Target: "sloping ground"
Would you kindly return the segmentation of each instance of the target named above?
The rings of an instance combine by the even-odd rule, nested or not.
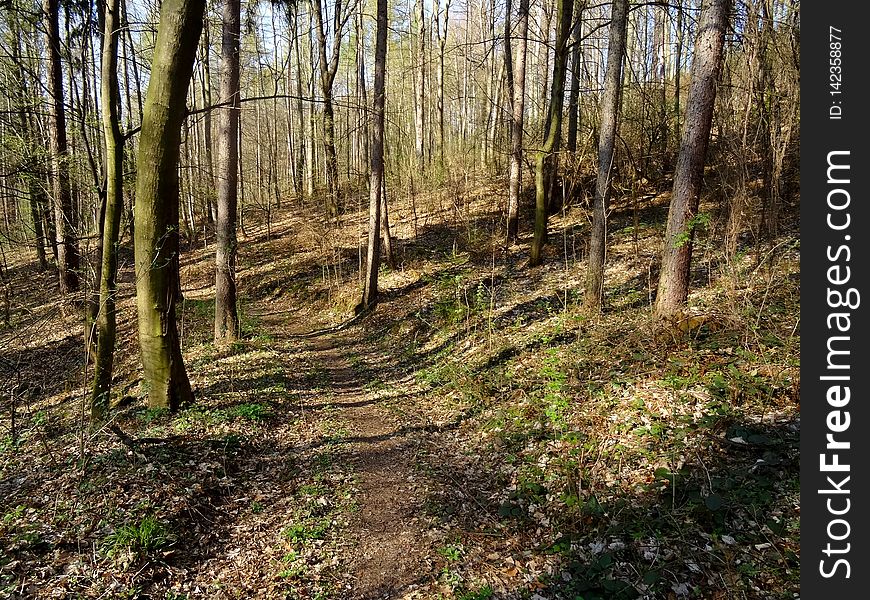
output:
[[[649,318],[666,198],[657,198],[641,211],[613,214],[605,314],[591,320],[580,311],[587,221],[580,208],[555,217],[545,266],[529,270],[524,246],[501,248],[495,190],[484,187],[416,197],[393,208],[399,268],[382,272],[382,301],[374,315],[344,330],[313,337],[300,335],[345,319],[358,298],[357,269],[364,214],[347,214],[339,228],[318,227],[308,208],[285,207],[267,230],[248,225],[239,260],[244,339],[220,350],[209,344],[213,309],[209,249],[189,250],[182,259],[184,352],[198,400],[175,416],[143,409],[138,381],[130,272],[122,275],[121,405],[111,426],[92,431],[80,427],[83,373],[81,335],[74,314],[63,318],[51,297],[51,282],[21,263],[11,271],[18,289],[12,327],[3,332],[0,356],[28,386],[16,388],[16,444],[8,436],[0,458],[0,579],[5,597],[296,598],[546,598],[789,598],[798,596],[799,270],[797,241],[787,236],[767,246],[745,246],[728,261],[717,251],[713,232],[698,239],[691,304],[695,316],[673,331],[658,328]]]

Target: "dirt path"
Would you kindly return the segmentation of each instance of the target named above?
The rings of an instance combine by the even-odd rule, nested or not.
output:
[[[371,390],[364,375],[351,365],[348,335],[339,333],[310,339],[305,342],[320,365],[331,392],[330,403],[334,410],[333,417],[344,425],[339,439],[341,460],[354,474],[359,495],[356,500],[360,510],[351,521],[349,536],[354,542],[345,558],[354,580],[351,598],[365,600],[401,597],[416,584],[429,580],[425,560],[428,548],[425,527],[420,518],[420,494],[417,488],[414,464],[418,439],[406,432],[400,419],[382,403],[377,392]]]

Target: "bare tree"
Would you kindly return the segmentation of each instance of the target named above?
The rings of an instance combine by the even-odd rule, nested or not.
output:
[[[78,215],[72,200],[67,139],[66,116],[64,105],[64,92],[59,25],[59,0],[43,0],[43,16],[45,23],[45,44],[47,72],[46,80],[49,97],[49,141],[51,157],[55,230],[58,252],[58,267],[60,290],[64,294],[77,290],[79,286],[79,265],[80,261],[77,237]]]
[[[571,27],[571,18],[574,0],[556,0],[556,11],[558,20],[552,83],[549,107],[545,124],[545,134],[543,146],[537,153],[535,177],[536,185],[536,203],[534,237],[531,249],[530,266],[536,266],[541,263],[543,247],[546,242],[549,199],[549,186],[546,177],[548,163],[558,148],[561,137],[562,111],[564,100],[564,88],[568,54],[567,43]]]
[[[584,303],[588,311],[599,311],[602,304],[604,271],[606,247],[606,213],[611,191],[612,173],[620,100],[620,84],[622,80],[622,67],[626,41],[626,29],[628,10],[628,0],[614,0],[612,10],[604,91],[601,103],[601,120],[599,128],[598,159],[598,172],[596,182]]]
[[[416,0],[417,39],[416,54],[416,69],[414,110],[415,120],[415,151],[418,173],[422,174],[425,168],[425,106],[426,50],[426,26],[424,6],[424,0]]]
[[[381,206],[383,190],[384,164],[385,85],[387,44],[387,0],[377,0],[377,22],[375,56],[372,119],[371,162],[368,245],[366,263],[366,271],[362,299],[357,308],[357,312],[369,311],[375,308],[378,298],[378,273],[380,262],[380,234]]]
[[[237,240],[236,233],[238,178],[238,141],[240,98],[240,0],[224,0],[221,57],[221,104],[228,104],[221,109],[221,116],[218,134],[218,194],[217,199],[215,312],[214,335],[216,343],[235,340],[239,334],[239,321],[237,309],[236,270],[236,258]]]
[[[333,88],[339,65],[339,59],[344,27],[352,14],[358,0],[350,0],[353,6],[343,7],[342,0],[335,0],[332,10],[332,27],[328,37],[325,23],[327,18],[321,0],[311,0],[316,29],[318,45],[321,92],[323,97],[323,135],[326,166],[327,194],[326,204],[328,216],[335,218],[338,214],[338,167],[335,140],[335,114],[333,94]]]
[[[518,234],[518,219],[522,180],[522,155],[527,47],[529,7],[529,0],[520,0],[518,13],[517,56],[515,65],[512,57],[511,0],[507,0],[505,23],[505,68],[509,98],[512,106],[511,117],[511,139],[507,228],[507,241],[509,245],[516,241]]]

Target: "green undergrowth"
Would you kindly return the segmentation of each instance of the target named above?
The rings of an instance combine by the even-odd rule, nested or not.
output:
[[[662,331],[646,307],[624,308],[590,320],[576,304],[525,304],[538,315],[532,322],[519,313],[512,318],[492,319],[486,301],[479,304],[463,276],[432,277],[435,319],[429,341],[411,355],[421,357],[413,376],[430,400],[450,412],[467,440],[483,440],[484,481],[468,482],[490,499],[488,509],[508,532],[537,539],[537,552],[559,565],[555,573],[539,578],[546,591],[560,598],[609,599],[648,597],[710,597],[720,589],[730,597],[753,597],[760,588],[771,598],[791,598],[799,584],[799,489],[797,407],[799,381],[798,282],[788,277],[792,264],[783,258],[780,272],[758,273],[738,291],[726,276],[699,296],[696,309],[701,315],[684,330]],[[462,518],[453,511],[433,508],[431,513],[447,520]],[[455,550],[442,550],[449,560]]]

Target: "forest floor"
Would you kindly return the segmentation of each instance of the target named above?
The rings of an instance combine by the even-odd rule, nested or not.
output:
[[[716,212],[696,242],[690,319],[679,328],[664,331],[650,317],[667,196],[651,194],[637,210],[618,199],[611,219],[604,313],[591,319],[581,309],[588,223],[585,208],[575,207],[551,218],[551,240],[543,267],[527,267],[528,239],[503,247],[495,182],[416,196],[392,207],[398,267],[381,271],[382,300],[374,314],[341,330],[312,334],[348,320],[359,295],[358,265],[366,215],[348,210],[337,227],[320,226],[317,207],[283,206],[266,220],[250,206],[238,257],[243,339],[223,348],[212,345],[213,245],[193,244],[182,255],[183,306],[178,318],[196,401],[175,414],[145,408],[138,363],[130,249],[122,262],[116,411],[108,425],[91,429],[83,416],[88,378],[79,317],[59,303],[50,274],[39,273],[29,255],[10,260],[10,324],[0,332],[4,435],[0,444],[0,598],[220,598],[449,599],[794,598],[799,597],[799,243],[796,230],[763,244],[744,234],[734,256],[723,256]]]

